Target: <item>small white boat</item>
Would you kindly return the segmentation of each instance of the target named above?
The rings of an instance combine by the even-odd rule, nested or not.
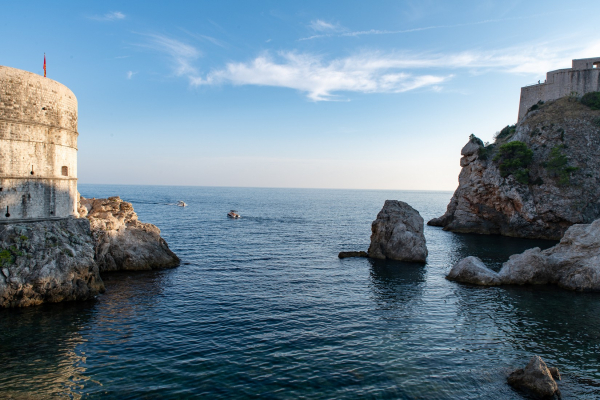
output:
[[[182,207],[186,207],[187,205],[186,203],[180,200],[179,202],[178,200],[177,206]]]
[[[238,219],[242,217],[234,210],[230,210],[230,212],[226,214],[229,218]]]

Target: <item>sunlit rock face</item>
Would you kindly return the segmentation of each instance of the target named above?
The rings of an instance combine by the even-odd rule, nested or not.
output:
[[[589,223],[600,217],[600,111],[595,111],[583,105],[573,98],[563,98],[542,105],[536,110],[529,112],[509,135],[499,138],[495,144],[485,146],[478,138],[472,138],[462,150],[461,169],[459,177],[459,184],[443,216],[428,221],[429,225],[440,226],[449,231],[559,240],[567,229],[574,224]],[[518,180],[511,174],[503,177],[496,157],[501,145],[516,141],[524,142],[534,154],[524,179]],[[565,165],[553,165],[552,160]]]
[[[104,291],[104,285],[99,275],[99,269],[94,260],[94,246],[91,235],[89,221],[82,219],[69,218],[57,221],[32,222],[0,225],[0,307],[23,307],[47,303],[77,300],[88,300]]]
[[[371,243],[368,252],[368,257],[379,259],[389,259],[413,262],[425,262],[428,254],[424,234],[424,221],[419,212],[406,203],[401,201],[393,200],[386,200],[382,210],[378,213],[377,218],[372,224],[372,228]]]
[[[150,270],[177,267],[181,261],[169,248],[166,242],[160,235],[160,229],[152,224],[140,222],[131,203],[123,201],[118,197],[111,197],[107,199],[88,199],[80,197],[79,215],[90,220],[92,234],[95,244],[95,257],[101,272],[123,270]]]

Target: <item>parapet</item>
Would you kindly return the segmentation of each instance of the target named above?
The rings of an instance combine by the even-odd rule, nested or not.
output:
[[[567,96],[581,96],[587,93],[600,91],[600,57],[579,59],[572,60],[572,68],[561,69],[547,72],[546,76],[546,80],[537,84],[526,86],[521,88],[521,93],[518,118],[518,122],[524,117],[532,106],[541,101],[545,102]]]

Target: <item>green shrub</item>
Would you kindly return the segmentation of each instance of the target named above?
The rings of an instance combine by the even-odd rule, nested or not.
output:
[[[593,121],[592,121],[594,125],[598,126],[599,128],[600,126],[600,117],[595,118]]]
[[[3,250],[0,250],[0,266],[2,266],[9,265],[14,263],[14,258],[12,254],[9,250],[5,249],[1,249]]]
[[[580,101],[582,104],[587,106],[593,110],[600,110],[600,92],[593,92],[585,94]]]
[[[494,144],[489,144],[486,146],[480,146],[478,154],[478,158],[482,160],[487,160],[492,154],[494,150],[495,146]]]
[[[493,160],[498,162],[501,176],[504,177],[511,175],[519,182],[523,184],[529,184],[529,172],[528,167],[532,160],[533,156],[533,151],[529,149],[525,143],[518,141],[513,141],[500,146],[498,153]]]
[[[528,112],[533,111],[539,109],[540,106],[544,104],[544,102],[540,100],[540,101],[532,106],[528,109]]]
[[[551,149],[548,162],[545,165],[548,171],[551,176],[558,179],[558,185],[566,185],[570,183],[570,173],[578,170],[578,167],[572,167],[568,166],[568,157],[561,152],[566,147],[563,145],[557,145]]]
[[[495,140],[504,139],[509,137],[513,135],[516,131],[516,125],[508,125],[500,131],[495,134]]]

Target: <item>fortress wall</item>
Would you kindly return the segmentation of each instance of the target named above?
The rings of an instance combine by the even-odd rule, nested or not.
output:
[[[521,90],[521,95],[518,118],[519,122],[524,117],[529,108],[541,100],[545,102],[556,99],[576,93],[579,96],[591,92],[600,91],[600,69],[591,69],[579,70],[566,69],[548,72],[546,83],[524,87]]]
[[[29,72],[7,67],[0,66],[0,223],[21,220],[32,220],[62,218],[77,215],[77,100],[73,93],[65,86],[57,82]]]

